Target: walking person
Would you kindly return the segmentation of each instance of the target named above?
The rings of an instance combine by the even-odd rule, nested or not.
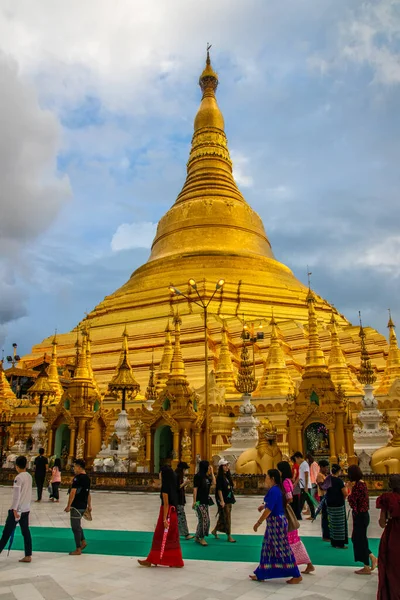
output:
[[[233,491],[234,485],[232,477],[229,468],[229,462],[224,459],[220,459],[218,466],[218,473],[216,479],[216,490],[215,494],[218,510],[218,518],[217,523],[212,532],[212,533],[217,540],[218,536],[218,532],[226,533],[228,542],[232,543],[236,543],[236,540],[231,537],[231,521],[232,505],[236,502]]]
[[[39,455],[35,458],[34,463],[34,467],[35,481],[37,489],[37,500],[34,502],[40,502],[42,499],[42,495],[44,483],[48,467],[48,459],[44,455],[44,449],[40,447],[39,451]]]
[[[348,540],[348,529],[346,516],[345,501],[348,493],[344,483],[340,477],[341,473],[341,467],[337,464],[333,464],[331,468],[331,475],[327,477],[323,485],[326,490],[327,513],[328,513],[330,537],[331,545],[336,548],[347,548]]]
[[[384,530],[380,541],[378,557],[378,574],[379,580],[377,600],[400,600],[400,474],[394,474],[389,477],[389,487],[392,491],[384,493],[377,498],[376,506],[380,510],[379,525]]]
[[[317,478],[320,469],[318,464],[315,460],[313,455],[311,453],[307,453],[306,459],[309,465],[310,469],[311,494],[312,498],[318,501],[317,495],[318,497]]]
[[[288,540],[294,555],[297,566],[302,565],[306,565],[306,569],[301,574],[309,574],[316,570],[315,569],[305,547],[300,538],[298,530],[294,530],[289,532],[288,533]],[[286,502],[291,504],[293,500],[293,492],[292,473],[291,468],[288,462],[284,461],[278,463],[277,467],[281,475],[283,488],[285,492]]]
[[[50,500],[54,502],[59,502],[59,490],[61,483],[61,462],[60,458],[56,458],[53,465],[50,483],[52,489],[50,497]]]
[[[364,565],[361,569],[354,572],[359,575],[370,575],[377,565],[377,559],[370,550],[368,542],[367,531],[370,522],[369,507],[369,498],[367,486],[363,480],[363,474],[360,468],[356,465],[351,465],[348,469],[348,475],[350,482],[348,500],[352,509],[353,525],[352,539],[355,562],[360,562]]]
[[[300,500],[300,511],[301,513],[306,502],[308,506],[310,511],[310,517],[308,517],[308,520],[313,520],[315,517],[315,508],[314,504],[311,499],[311,491],[312,487],[310,475],[310,467],[308,463],[304,458],[302,452],[296,452],[294,456],[299,467]]]
[[[210,496],[210,486],[216,484],[216,482],[212,466],[209,461],[203,460],[199,464],[198,473],[194,475],[193,488],[193,508],[196,512],[198,523],[195,538],[196,542],[203,546],[207,546],[208,545],[204,538],[209,535],[210,522],[209,507],[213,502]]]
[[[266,476],[266,484],[268,491],[264,498],[264,502],[258,509],[262,514],[253,527],[255,533],[265,520],[266,527],[262,544],[260,563],[253,575],[248,576],[253,580],[258,581],[277,578],[290,577],[287,583],[292,584],[301,583],[302,579],[296,563],[294,555],[288,540],[288,524],[284,509],[285,497],[281,482],[279,470],[270,468]]]
[[[73,466],[75,475],[73,479],[71,488],[69,491],[68,503],[64,511],[70,514],[70,518],[71,528],[74,535],[76,549],[68,554],[75,556],[82,554],[82,550],[86,549],[87,544],[81,524],[82,518],[87,509],[91,514],[92,509],[90,489],[91,481],[85,470],[85,461],[82,459],[76,459]]]
[[[159,565],[178,568],[184,567],[179,538],[179,533],[177,511],[178,501],[177,478],[175,473],[169,465],[164,465],[161,469],[160,473],[161,483],[161,505],[157,523],[152,542],[152,546],[149,554],[145,560],[138,560],[139,565],[143,567],[150,567]]]
[[[30,507],[32,499],[32,477],[26,470],[27,464],[27,460],[25,456],[18,456],[16,460],[16,467],[17,475],[14,480],[12,502],[11,507],[8,511],[7,517],[0,542],[0,552],[2,552],[15,530],[18,523],[19,523],[24,541],[24,557],[18,561],[24,563],[30,563],[32,559],[32,541],[29,526],[29,521]]]
[[[194,535],[190,535],[187,523],[186,513],[185,512],[186,496],[185,489],[189,482],[187,476],[189,469],[189,465],[185,462],[179,462],[175,471],[177,480],[178,502],[176,507],[177,511],[179,534],[187,540],[193,539]]]
[[[300,476],[299,475],[299,466],[294,455],[291,457],[292,467],[292,482],[294,487],[293,492],[293,500],[292,507],[296,517],[298,520],[302,520],[302,515],[300,509],[300,498],[301,492],[299,480]]]
[[[330,542],[330,536],[328,516],[326,500],[326,490],[321,487],[325,483],[326,478],[329,474],[329,462],[323,459],[318,463],[320,469],[316,479],[318,488],[318,493],[321,502],[324,500],[321,511],[321,523],[322,537],[323,541]]]

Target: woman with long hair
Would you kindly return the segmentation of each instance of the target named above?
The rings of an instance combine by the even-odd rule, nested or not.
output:
[[[266,478],[266,483],[268,490],[263,503],[258,509],[262,514],[253,527],[253,531],[257,532],[259,526],[266,520],[266,527],[263,540],[259,565],[250,578],[256,581],[278,578],[291,577],[286,583],[293,584],[301,583],[302,579],[296,563],[294,555],[288,540],[288,524],[284,509],[285,503],[285,496],[281,481],[280,471],[276,469],[269,469]]]
[[[189,470],[189,465],[185,462],[179,462],[175,471],[177,479],[178,502],[177,507],[177,512],[179,532],[181,536],[188,540],[195,538],[193,535],[190,535],[187,523],[186,515],[185,510],[186,498],[185,489],[189,482],[188,478],[186,476]]]
[[[179,534],[177,514],[176,510],[178,503],[177,485],[175,473],[169,465],[164,465],[160,471],[161,483],[161,505],[158,520],[153,538],[152,545],[149,555],[145,560],[138,560],[139,564],[144,567],[148,567],[160,565],[178,568],[184,567],[179,539]]]
[[[292,507],[296,517],[298,520],[302,520],[302,514],[300,508],[300,500],[301,492],[299,480],[300,480],[299,470],[299,466],[297,463],[294,454],[290,459],[292,463],[292,482],[294,487],[293,492],[293,498]]]
[[[298,530],[288,532],[288,540],[296,561],[296,565],[306,565],[306,569],[301,573],[308,574],[316,570],[312,563],[306,549],[299,536]],[[285,493],[286,502],[291,504],[293,500],[293,494],[292,471],[288,462],[284,461],[278,463],[277,467],[281,475],[283,488]]]
[[[209,535],[210,520],[209,511],[210,499],[212,505],[213,503],[210,497],[210,487],[216,483],[212,465],[210,465],[209,461],[204,460],[200,461],[197,474],[195,474],[193,482],[193,508],[196,512],[198,523],[195,538],[196,542],[203,546],[207,546],[208,545],[204,538]]]
[[[318,495],[322,504],[321,513],[321,523],[322,537],[323,541],[330,542],[330,536],[328,516],[325,496],[327,491],[322,487],[329,473],[329,462],[324,459],[318,462],[320,470],[317,476]]]
[[[62,467],[60,458],[56,458],[51,472],[52,472],[50,482],[52,490],[50,496],[50,500],[54,502],[59,502],[59,489],[61,482],[61,473]]]
[[[389,487],[392,491],[384,493],[378,497],[376,505],[380,511],[379,524],[384,531],[380,541],[378,559],[378,572],[379,582],[377,600],[399,600],[400,596],[400,474],[394,474],[389,477]]]
[[[372,571],[376,568],[377,560],[369,548],[367,534],[367,530],[370,522],[369,509],[369,498],[367,486],[363,480],[363,474],[360,468],[356,465],[351,465],[348,469],[348,475],[350,483],[348,500],[352,509],[353,525],[352,539],[355,562],[360,562],[364,565],[362,569],[355,571],[356,574],[363,575],[370,575]]]
[[[345,500],[348,494],[347,489],[343,481],[340,477],[342,471],[340,465],[334,463],[331,468],[331,475],[327,477],[323,485],[326,490],[326,498],[330,535],[331,545],[336,548],[347,548],[348,540],[348,530],[345,505]]]
[[[221,459],[218,464],[218,471],[216,479],[216,491],[215,495],[218,509],[218,518],[217,523],[212,532],[215,538],[218,538],[218,531],[227,534],[227,541],[233,543],[237,541],[231,537],[231,519],[232,505],[236,502],[233,491],[234,486],[231,474],[229,468],[229,463],[226,459]]]

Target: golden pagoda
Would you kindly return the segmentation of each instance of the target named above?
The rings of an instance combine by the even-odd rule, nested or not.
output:
[[[287,418],[313,409],[292,439],[290,445],[292,450],[304,447],[304,427],[318,416],[313,390],[320,400],[321,427],[326,421],[323,407],[327,402],[330,412],[328,445],[334,422],[338,430],[330,444],[330,455],[337,456],[343,446],[350,456],[344,394],[349,395],[351,411],[356,415],[362,395],[353,380],[359,368],[360,351],[358,329],[325,300],[313,293],[295,277],[290,269],[275,258],[261,219],[245,200],[234,179],[223,117],[216,98],[219,79],[207,54],[206,64],[199,80],[202,96],[195,120],[185,182],[175,201],[159,222],[148,260],[133,273],[125,284],[98,304],[72,332],[57,335],[57,365],[68,369],[72,378],[54,412],[50,425],[54,441],[51,452],[67,445],[70,458],[74,454],[78,437],[83,440],[85,457],[94,457],[111,431],[121,405],[107,391],[116,368],[121,363],[120,332],[127,325],[134,335],[124,335],[124,348],[132,363],[136,380],[143,391],[147,388],[149,370],[153,362],[157,399],[151,385],[152,411],[146,408],[146,397],[140,394],[126,404],[130,421],[140,421],[145,438],[146,465],[150,470],[161,464],[160,445],[171,446],[178,457],[184,435],[186,452],[191,437],[193,458],[204,450],[204,404],[193,391],[205,386],[205,337],[213,355],[216,384],[226,391],[224,402],[209,406],[213,453],[226,447],[241,401],[241,393],[234,389],[234,380],[242,345],[242,314],[246,314],[246,322],[270,322],[274,308],[271,338],[257,341],[258,360],[255,366],[260,391],[267,390],[266,400],[256,394],[257,416],[270,418],[278,433],[277,441],[287,452]],[[368,333],[369,354],[378,378],[378,386],[387,365],[388,348],[386,338],[371,329]],[[391,425],[396,421],[400,404],[400,387],[394,382],[389,395],[384,384],[381,397]],[[188,281],[195,278],[200,299],[207,303],[221,277],[226,282],[208,307],[207,332],[203,312],[196,305]],[[19,367],[28,369],[52,349],[52,338],[48,337],[20,361]],[[17,408],[15,428],[30,422],[30,410]],[[179,307],[179,323],[175,320],[175,345],[173,349],[168,319]],[[340,340],[327,330],[333,313]],[[75,346],[76,333],[83,330],[82,350]],[[170,292],[171,285],[187,291],[183,297]],[[395,358],[390,358],[390,382],[395,376]],[[292,403],[292,383],[300,389]],[[396,357],[392,343],[390,357]]]

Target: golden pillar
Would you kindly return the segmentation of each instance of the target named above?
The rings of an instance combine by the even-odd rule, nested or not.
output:
[[[297,443],[297,447],[296,451],[304,452],[303,451],[303,446],[302,431],[301,427],[297,427],[296,433]]]
[[[344,424],[344,417],[343,413],[336,413],[335,426],[335,433],[336,451],[341,453],[343,448],[345,448]]]
[[[53,452],[54,432],[53,428],[50,428],[48,434],[48,443],[47,454],[50,456],[52,456]]]
[[[71,461],[74,458],[75,452],[76,429],[75,426],[74,428],[70,430],[70,438],[69,457]]]
[[[334,430],[331,428],[329,428],[329,441],[330,449],[331,461],[336,463],[337,459],[336,452],[335,439]]]
[[[146,461],[150,469],[151,456],[151,452],[152,440],[151,432],[150,430],[146,432]]]

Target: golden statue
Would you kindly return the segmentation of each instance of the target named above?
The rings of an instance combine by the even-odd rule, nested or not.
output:
[[[393,437],[386,447],[380,448],[372,455],[371,466],[374,473],[379,474],[389,474],[400,473],[400,416],[395,423]]]
[[[282,460],[282,454],[276,443],[276,429],[268,419],[264,419],[258,427],[259,439],[257,446],[253,448],[244,451],[238,458],[236,462],[235,471],[238,474],[265,474],[269,469],[276,468],[277,464]]]
[[[348,454],[345,452],[345,448],[342,446],[341,450],[338,456],[339,464],[341,468],[344,473],[347,473],[348,467]]]

